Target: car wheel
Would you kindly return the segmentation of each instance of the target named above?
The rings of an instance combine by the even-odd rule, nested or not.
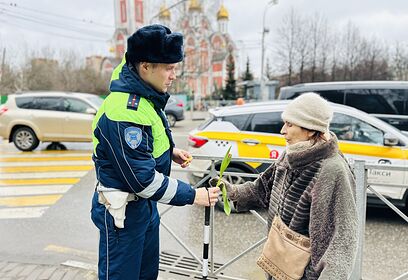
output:
[[[172,114],[166,114],[167,119],[170,126],[170,127],[174,127],[176,123],[176,119],[177,120],[175,116]]]
[[[37,137],[32,129],[28,127],[19,127],[14,133],[12,138],[14,144],[19,150],[24,151],[31,151],[37,148],[39,144],[39,141]]]
[[[239,176],[226,175],[222,178],[229,182],[233,184],[242,184],[246,181],[251,181],[254,179],[252,178],[247,178]],[[234,167],[227,167],[226,172],[246,173],[248,173],[248,172],[242,169]],[[221,210],[223,211],[224,207],[223,198],[222,200],[222,195],[220,195],[216,204],[216,207]],[[232,202],[230,204],[231,208],[231,212],[238,212],[235,208]]]

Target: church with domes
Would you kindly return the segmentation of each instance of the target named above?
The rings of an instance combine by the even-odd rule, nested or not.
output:
[[[112,40],[112,52],[115,56],[110,58],[99,58],[99,61],[94,61],[100,68],[100,72],[109,72],[122,58],[126,49],[126,38],[142,26],[153,23],[160,23],[170,27],[174,31],[181,32],[184,36],[185,59],[179,68],[179,81],[176,91],[194,94],[196,101],[209,96],[215,91],[219,91],[225,87],[228,63],[234,63],[236,67],[237,55],[236,46],[228,33],[229,13],[221,1],[213,14],[209,14],[210,9],[205,9],[210,5],[214,5],[215,0],[185,0],[182,7],[178,7],[178,14],[171,9],[171,5],[167,6],[165,0],[161,0],[160,7],[155,11],[152,6],[153,1],[133,0],[115,0],[115,30]],[[148,10],[151,14],[155,14],[154,21],[147,19]],[[91,57],[88,63],[92,63]]]
[[[171,28],[185,35],[185,58],[182,66],[180,78],[187,84],[187,89],[194,93],[195,98],[203,98],[210,95],[215,91],[219,91],[225,86],[225,82],[227,75],[227,63],[235,63],[236,59],[236,47],[228,32],[229,13],[223,4],[221,4],[216,14],[216,29],[213,29],[213,22],[210,21],[210,15],[206,14],[203,6],[205,1],[191,0],[186,3],[185,15],[176,20],[176,26]],[[162,7],[162,11],[168,13],[161,13],[159,19],[161,23],[165,24],[170,22],[170,11]]]

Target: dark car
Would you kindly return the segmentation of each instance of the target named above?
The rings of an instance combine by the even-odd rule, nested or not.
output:
[[[170,97],[165,107],[165,113],[170,126],[174,127],[177,121],[185,120],[184,119],[184,106],[181,100],[180,100],[173,96],[170,96]]]
[[[332,102],[346,105],[357,108],[385,121],[403,131],[408,132],[408,82],[404,81],[355,81],[351,82],[334,82],[312,83],[299,84],[294,86],[285,87],[281,88],[280,92],[279,99],[293,99],[303,93],[312,91],[320,95],[324,98]]]

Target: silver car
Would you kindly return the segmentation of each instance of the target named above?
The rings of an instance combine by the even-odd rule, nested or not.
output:
[[[171,95],[166,105],[164,110],[169,124],[172,127],[174,127],[177,121],[185,120],[184,119],[184,110],[182,101]]]
[[[18,94],[10,94],[6,103],[0,107],[0,136],[15,144],[18,149],[24,151],[31,151],[37,148],[40,142],[92,142],[92,134],[91,127],[94,116],[102,103],[103,99],[96,95],[84,93],[60,92],[27,92]]]

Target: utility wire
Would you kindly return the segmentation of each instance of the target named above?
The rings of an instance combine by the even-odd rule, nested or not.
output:
[[[47,31],[35,29],[36,28],[30,28],[30,26],[25,25],[21,25],[14,23],[9,22],[3,19],[0,19],[0,22],[2,22],[8,25],[17,27],[18,28],[29,30],[34,32],[47,34],[59,37],[62,37],[77,40],[86,41],[103,42],[105,43],[109,41],[110,40],[94,39],[87,37],[78,37],[66,35],[59,33],[55,33]]]
[[[81,27],[65,23],[57,22],[51,20],[51,21],[43,17],[39,17],[25,14],[18,13],[20,12],[11,11],[6,8],[0,8],[0,13],[2,12],[10,16],[19,18],[24,20],[33,21],[40,24],[44,24],[48,26],[52,26],[63,29],[65,30],[70,29],[77,32],[81,32],[94,33],[93,35],[100,36],[110,36],[106,33],[97,31],[92,29],[88,29]]]
[[[51,27],[61,29],[65,31],[69,31],[76,32],[82,34],[88,35],[99,38],[104,38],[109,37],[109,34],[98,32],[93,30],[89,30],[73,26],[65,25],[59,23],[51,22],[47,21],[43,19],[34,18],[29,16],[21,15],[9,11],[3,8],[0,12],[7,16],[9,16],[11,20],[18,19],[25,21],[32,22],[33,22],[37,24],[44,25],[48,27]]]
[[[0,1],[0,5],[3,5],[8,6],[14,8],[25,10],[37,13],[39,13],[42,15],[47,15],[59,18],[60,19],[62,18],[78,22],[85,24],[90,24],[95,25],[106,28],[114,28],[114,26],[104,24],[95,22],[90,20],[81,19],[53,13],[48,12],[30,8],[24,7],[11,2],[7,3],[2,1]]]

